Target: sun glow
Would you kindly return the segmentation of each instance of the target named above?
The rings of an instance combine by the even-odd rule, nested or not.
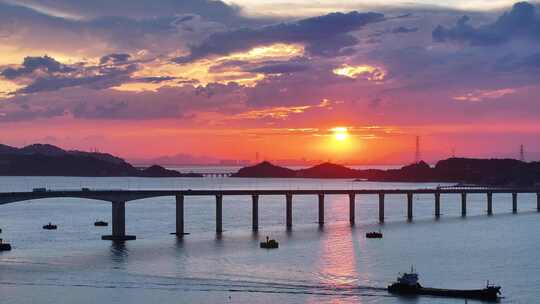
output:
[[[349,135],[348,134],[348,129],[344,127],[336,127],[331,129],[332,133],[333,132],[334,137],[336,140],[341,142],[347,140]]]

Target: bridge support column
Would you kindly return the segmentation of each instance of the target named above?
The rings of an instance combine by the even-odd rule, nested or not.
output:
[[[183,237],[184,233],[184,195],[177,195],[176,198],[176,234],[179,238]]]
[[[384,223],[384,212],[385,194],[383,193],[379,193],[379,223]]]
[[[514,214],[517,213],[517,198],[518,194],[514,192],[513,194],[512,192],[512,211]]]
[[[121,202],[112,202],[112,235],[108,235],[102,236],[102,240],[120,241],[135,240],[137,236],[131,235],[125,235],[125,202]]]
[[[217,234],[221,234],[223,232],[222,223],[222,208],[223,196],[221,195],[216,195],[216,209],[215,207],[216,213],[216,232]]]
[[[408,194],[407,192],[407,219],[408,221],[412,221],[413,217],[413,193],[409,192]]]
[[[537,193],[537,211],[540,212],[540,193]]]
[[[467,212],[467,194],[466,192],[462,192],[461,195],[461,213],[463,217],[466,216]]]
[[[259,195],[252,195],[252,230],[254,231],[258,231],[258,225],[259,227],[258,220],[259,215],[258,211],[259,199]]]
[[[354,193],[350,193],[349,196],[349,215],[350,225],[353,226],[355,225],[355,195]]]
[[[493,201],[492,196],[493,198],[493,194],[492,192],[488,192],[487,195],[487,213],[489,216],[493,215],[493,208],[492,203]]]
[[[324,203],[324,194],[319,194],[318,197],[318,220],[319,226],[323,226],[325,221],[325,217],[324,210],[325,212]]]
[[[436,192],[435,195],[435,216],[437,219],[440,218],[441,213],[440,212],[440,202],[441,194],[438,192]]]
[[[287,230],[290,230],[292,227],[292,194],[286,194],[286,226]]]

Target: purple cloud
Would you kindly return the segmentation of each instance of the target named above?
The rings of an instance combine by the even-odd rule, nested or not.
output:
[[[63,64],[48,56],[44,56],[42,57],[25,57],[21,67],[19,68],[8,68],[3,70],[0,74],[7,79],[12,80],[24,76],[31,74],[35,71],[41,69],[48,73],[66,73],[73,72],[75,69]]]
[[[510,11],[503,14],[493,23],[481,26],[477,28],[469,25],[470,18],[466,16],[461,17],[457,22],[455,26],[448,28],[440,25],[436,27],[432,33],[433,40],[437,42],[442,42],[453,41],[467,43],[472,45],[483,46],[502,44],[518,38],[523,38],[536,41],[540,40],[540,18],[536,13],[535,6],[527,2],[520,2],[515,4]]]
[[[377,13],[367,13],[352,12],[348,13],[332,13],[327,15],[305,19],[294,22],[271,25],[255,28],[245,28],[214,33],[201,43],[191,47],[189,55],[175,58],[174,61],[178,63],[185,63],[190,62],[213,55],[224,55],[252,48],[259,45],[266,45],[276,43],[301,43],[306,45],[306,50],[312,55],[324,57],[336,56],[345,54],[347,47],[355,46],[359,41],[351,32],[358,30],[368,24],[384,21],[384,15]]]

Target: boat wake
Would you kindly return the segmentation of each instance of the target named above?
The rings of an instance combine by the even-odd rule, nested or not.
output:
[[[112,289],[130,289],[134,288],[139,289],[194,292],[220,292],[243,293],[283,294],[298,295],[336,296],[343,297],[392,297],[386,292],[386,288],[367,286],[343,285],[332,286],[317,284],[288,283],[251,281],[221,280],[216,279],[184,278],[175,280],[137,281],[125,281],[105,282],[101,281],[73,282],[52,281],[46,282],[41,281],[37,282],[16,282],[0,281],[0,286],[43,286],[66,287],[78,287]]]

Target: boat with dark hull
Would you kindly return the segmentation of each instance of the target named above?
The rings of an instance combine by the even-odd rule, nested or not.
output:
[[[267,249],[275,249],[279,248],[279,244],[276,240],[272,239],[269,239],[268,235],[265,242],[261,242],[260,244],[260,248]]]
[[[45,230],[56,230],[58,228],[57,225],[53,225],[53,224],[49,222],[48,224],[43,226],[42,228]]]
[[[403,273],[399,278],[398,276],[397,281],[388,286],[388,292],[394,294],[413,296],[420,295],[425,295],[441,297],[461,298],[468,299],[474,299],[488,301],[497,301],[501,292],[501,287],[488,284],[482,289],[473,289],[467,290],[451,289],[429,288],[421,286],[418,280],[418,275],[412,268],[410,273]]]
[[[367,232],[365,236],[366,236],[366,238],[378,239],[383,238],[383,233],[380,231],[373,231],[371,232]]]
[[[10,244],[8,243],[4,243],[2,239],[0,239],[0,251],[10,251],[12,249]]]
[[[98,220],[94,222],[94,226],[99,227],[106,227],[108,226],[108,222]]]

